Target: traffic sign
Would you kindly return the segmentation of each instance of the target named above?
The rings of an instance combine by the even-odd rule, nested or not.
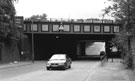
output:
[[[15,19],[15,26],[21,28],[23,28],[23,16],[16,16]]]

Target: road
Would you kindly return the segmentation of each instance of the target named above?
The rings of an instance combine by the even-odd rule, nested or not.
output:
[[[105,43],[103,42],[95,42],[91,45],[87,46],[86,50],[85,51],[86,55],[99,55],[100,53],[100,51],[105,51]]]
[[[0,81],[87,81],[89,76],[93,73],[94,73],[95,70],[94,69],[99,65],[99,61],[94,61],[87,60],[83,61],[73,61],[72,64],[71,69],[63,70],[51,70],[47,71],[45,67],[45,62],[36,62],[33,64],[17,67],[5,69],[0,70]]]

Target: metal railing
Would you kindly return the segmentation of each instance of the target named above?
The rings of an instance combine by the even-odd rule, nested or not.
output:
[[[116,23],[112,20],[104,19],[72,19],[58,18],[48,18],[44,19],[33,19],[33,21],[39,21],[52,22],[72,22],[85,23]],[[31,19],[27,18],[28,19],[24,19],[27,21],[31,21]]]
[[[106,61],[107,63],[107,55],[105,53],[104,55],[100,55],[101,65],[102,67],[105,63]]]

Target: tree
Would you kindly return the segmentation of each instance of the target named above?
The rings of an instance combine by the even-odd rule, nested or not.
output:
[[[113,2],[111,3],[113,4],[104,9],[104,13],[103,16],[109,14],[117,20],[115,21],[122,24],[122,27],[120,33],[116,35],[116,37],[112,40],[112,44],[113,43],[118,46],[122,48],[120,49],[123,49],[123,54],[127,53],[126,54],[126,57],[129,59],[133,58],[132,57],[131,50],[130,46],[131,48],[130,42],[131,38],[135,38],[135,5],[134,7],[135,3],[135,0],[107,0],[109,1]],[[131,61],[127,61],[128,62],[127,64],[131,63],[129,62]],[[128,67],[133,67],[129,65],[128,65]]]
[[[130,25],[129,24],[132,26],[126,26],[126,30],[133,33],[131,30],[132,30],[133,27],[134,29],[133,25],[135,22],[135,5],[134,7],[135,3],[135,0],[108,0],[112,2],[112,5],[109,6],[103,10],[104,12],[104,14],[102,15],[111,14],[111,16],[115,18],[117,22],[124,24],[122,25],[128,25],[126,24]]]
[[[27,19],[37,20],[46,21],[47,19],[47,15],[45,13],[41,15],[33,15],[29,18]]]
[[[10,41],[10,39],[17,38],[18,38],[17,35],[18,37],[17,33],[18,35],[18,31],[15,25],[15,13],[16,15],[14,4],[15,1],[19,1],[17,0],[0,0],[0,36],[1,40],[3,40],[7,42],[8,41]],[[19,35],[21,33],[20,31]]]
[[[19,0],[0,0],[0,46],[4,47],[2,48],[4,52],[2,53],[5,53],[1,55],[8,55],[7,59],[5,60],[11,61],[20,60],[20,55],[19,55],[22,50],[20,46],[21,46],[21,39],[26,37],[20,30],[20,29],[16,24],[15,15],[16,13],[14,5],[14,2],[16,2]],[[20,48],[21,50],[19,50]]]

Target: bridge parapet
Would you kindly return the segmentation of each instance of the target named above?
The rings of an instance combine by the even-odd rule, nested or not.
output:
[[[81,20],[83,19],[75,20],[66,20],[58,19],[60,20],[55,20],[49,19],[51,20],[43,20],[45,21],[37,20],[26,20],[24,21],[24,25],[23,30],[24,28],[24,33],[33,33],[31,32],[38,33],[54,34],[56,33],[59,34],[115,34],[120,32],[121,24],[117,24],[115,23],[111,20],[89,20],[91,19],[87,20]]]

